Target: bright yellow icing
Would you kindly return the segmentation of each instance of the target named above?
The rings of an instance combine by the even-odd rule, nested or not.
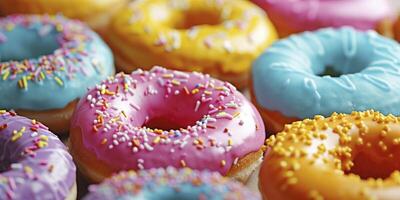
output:
[[[127,71],[140,67],[150,67],[154,65],[170,66],[171,68],[183,70],[195,70],[209,73],[213,75],[247,73],[253,60],[270,44],[277,38],[276,31],[263,11],[248,1],[237,0],[143,0],[133,2],[114,17],[108,29],[107,38],[117,58],[117,64],[134,66]]]

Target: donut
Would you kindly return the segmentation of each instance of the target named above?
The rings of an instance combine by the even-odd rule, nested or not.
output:
[[[379,35],[373,31],[363,32],[347,27],[337,29],[327,28],[312,32],[306,32],[298,35],[294,35],[275,43],[268,49],[253,63],[251,92],[252,100],[256,105],[266,123],[269,133],[276,133],[283,129],[284,124],[307,118],[311,118],[316,115],[330,116],[333,112],[348,113],[355,111],[363,111],[369,109],[374,109],[385,114],[391,114],[400,115],[400,83],[399,78],[400,62],[399,58],[400,48],[398,44],[392,40]]]
[[[398,18],[397,19],[393,27],[393,31],[394,37],[397,41],[400,41],[400,17]],[[400,5],[400,2],[399,3]]]
[[[147,200],[156,199],[219,199],[240,200],[244,199],[255,200],[260,200],[260,195],[251,191],[238,182],[234,181],[222,176],[216,172],[190,170],[189,168],[177,169],[169,167],[166,169],[160,168],[141,171],[137,172],[133,171],[125,171],[115,175],[107,179],[102,183],[98,185],[93,185],[89,187],[89,193],[83,200],[93,200],[102,199],[106,200],[123,199],[149,199]]]
[[[60,16],[20,15],[12,15],[0,19],[0,91],[1,95],[0,102],[0,108],[14,109],[21,115],[40,121],[45,124],[54,132],[61,134],[68,132],[70,118],[78,99],[87,92],[86,88],[93,86],[114,73],[113,57],[111,51],[96,34],[80,22],[69,20]]]
[[[355,199],[359,200],[366,199],[400,199],[400,166],[397,159],[400,154],[400,118],[390,114],[386,116],[372,110],[361,112],[353,112],[349,114],[341,114],[333,113],[328,119],[318,114],[315,118],[296,122],[285,126],[285,130],[271,137],[266,141],[270,150],[261,166],[259,187],[264,198],[277,200],[290,199]]]
[[[28,199],[37,200],[71,200],[76,199],[76,183],[75,178],[76,169],[71,156],[68,152],[64,144],[40,122],[16,115],[16,113],[0,110],[0,158],[1,162],[0,167],[0,199],[24,200]]]
[[[212,0],[208,1],[188,0],[177,1],[173,0],[144,0],[140,1],[134,1],[127,7],[113,17],[107,29],[105,39],[112,49],[116,58],[117,67],[128,74],[138,68],[150,69],[154,65],[166,66],[172,69],[187,71],[199,71],[232,83],[239,88],[243,88],[248,82],[249,69],[253,60],[260,54],[262,50],[275,40],[277,34],[271,23],[261,9],[249,2],[242,0]],[[162,13],[160,17],[157,13]]]
[[[396,10],[391,6],[387,0],[344,0],[331,0],[333,1],[325,0],[299,1],[286,0],[252,0],[252,2],[258,5],[265,10],[278,31],[279,36],[283,38],[292,34],[307,31],[311,31],[326,27],[332,27],[351,26],[359,30],[367,30],[374,29],[387,34],[397,15]]]
[[[91,181],[98,182],[118,171],[172,167],[181,168],[188,167],[193,169],[217,171],[226,176],[232,177],[244,182],[261,162],[265,134],[263,122],[259,114],[251,103],[229,83],[210,78],[210,76],[195,72],[191,73],[169,70],[159,67],[154,67],[149,71],[137,70],[129,75],[121,73],[92,89],[79,102],[73,116],[70,130],[70,149],[80,170]]]
[[[8,15],[13,14],[48,14],[55,15],[60,13],[67,17],[80,20],[85,22],[91,27],[98,31],[102,30],[106,27],[108,22],[112,15],[124,6],[129,0],[100,0],[102,1],[94,0],[59,0],[55,1],[51,0],[0,0],[0,14]]]

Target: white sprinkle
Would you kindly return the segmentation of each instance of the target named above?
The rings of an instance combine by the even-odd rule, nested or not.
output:
[[[233,164],[234,163],[235,166],[238,162],[239,158],[240,157],[236,157],[234,160]]]
[[[194,111],[197,112],[200,106],[201,102],[197,100]]]
[[[146,150],[151,151],[152,151],[155,149],[147,143],[144,143],[144,145],[146,149]]]
[[[39,134],[37,132],[32,132],[31,137],[35,137]]]

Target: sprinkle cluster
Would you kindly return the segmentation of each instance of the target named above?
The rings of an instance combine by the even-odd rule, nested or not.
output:
[[[206,2],[210,4],[210,10],[217,8],[220,13],[220,18],[221,24],[216,26],[218,31],[211,31],[210,33],[204,34],[208,29],[201,26],[193,26],[183,31],[173,30],[166,32],[158,31],[160,32],[153,42],[154,46],[162,47],[167,53],[182,48],[182,41],[187,39],[192,40],[200,39],[205,48],[210,49],[220,49],[229,54],[241,47],[236,46],[235,42],[230,39],[232,32],[237,31],[241,33],[241,34],[251,27],[252,21],[256,19],[261,18],[256,11],[251,9],[243,10],[241,6],[235,4],[235,2],[230,2],[217,0]],[[128,22],[129,25],[138,32],[153,33],[155,28],[153,24],[143,22],[148,19],[143,8],[142,2],[135,2],[131,4],[132,11],[132,15]],[[169,8],[178,12],[188,12],[192,9],[190,1],[184,0],[179,1],[169,1]],[[254,45],[257,40],[255,34],[248,34],[244,41],[250,44]]]
[[[3,171],[0,175],[0,198],[3,199],[27,198],[27,196],[35,200],[38,196],[29,196],[36,195],[44,197],[43,189],[37,189],[33,191],[26,191],[26,185],[44,183],[48,177],[58,176],[54,170],[57,164],[49,160],[54,160],[54,155],[47,154],[56,154],[63,159],[62,155],[67,153],[65,149],[61,147],[62,142],[58,141],[60,145],[60,149],[55,149],[53,144],[49,149],[50,136],[47,127],[35,120],[31,120],[18,116],[13,112],[8,112],[4,110],[0,110],[0,146],[5,147],[0,151],[0,156],[2,164],[0,168]],[[61,191],[63,190],[57,181],[53,179],[54,187],[60,187],[54,190],[48,189],[48,192]],[[55,153],[44,153],[44,149],[52,150]],[[66,190],[57,195],[67,195]],[[66,170],[74,170],[74,167]],[[58,163],[63,164],[64,162]]]
[[[377,178],[370,178],[366,180],[362,180],[360,176],[356,174],[345,174],[351,170],[354,165],[353,160],[355,156],[362,148],[371,149],[384,154],[392,158],[395,150],[400,144],[400,136],[396,132],[399,126],[400,118],[392,115],[385,116],[381,113],[370,110],[363,112],[352,112],[351,115],[334,113],[328,118],[318,115],[313,119],[307,119],[285,126],[284,130],[275,136],[271,136],[266,142],[271,149],[269,158],[278,159],[279,163],[280,174],[285,181],[282,182],[281,189],[286,190],[291,186],[301,183],[296,174],[305,165],[318,165],[331,166],[337,175],[335,176],[348,176],[357,179],[360,183],[365,181],[366,185],[359,194],[365,197],[367,194],[367,187],[378,188],[388,185],[400,185],[400,171],[394,171],[387,179]],[[321,199],[322,196],[315,190],[311,190],[309,197],[313,199]]]
[[[251,116],[242,114],[243,103],[249,104],[244,97],[236,98],[239,94],[231,84],[213,79],[206,75],[199,73],[185,73],[178,71],[174,71],[159,67],[155,67],[150,71],[137,70],[130,75],[119,74],[99,85],[87,95],[86,102],[94,116],[90,116],[91,122],[84,121],[83,123],[91,123],[91,132],[88,139],[95,133],[94,137],[102,138],[100,142],[104,147],[117,152],[123,149],[139,156],[138,152],[151,152],[168,145],[170,153],[175,154],[184,149],[194,149],[201,151],[210,148],[215,148],[217,152],[226,153],[231,151],[235,144],[235,134],[242,134],[238,137],[255,137],[258,130],[258,121]],[[154,116],[146,115],[149,108],[142,107],[145,102],[155,98],[161,104],[169,98],[182,98],[190,97],[188,102],[179,102],[192,108],[181,108],[182,115],[201,113],[201,118],[194,124],[174,130],[163,130],[144,126]],[[145,165],[146,158],[137,158],[137,169],[151,168]],[[232,161],[223,159],[219,161],[219,168],[231,167]],[[179,161],[179,166],[183,167],[192,166],[184,158]],[[239,157],[233,160],[233,165],[238,161]],[[246,112],[253,112],[249,106]],[[139,96],[140,101],[132,100]],[[89,115],[86,113],[81,113],[77,115]],[[259,146],[254,144],[255,149]]]
[[[220,199],[216,197],[221,197],[221,199],[260,199],[257,193],[254,194],[239,183],[233,181],[223,177],[215,172],[201,171],[193,171],[187,168],[178,170],[174,168],[169,167],[166,169],[153,169],[139,172],[131,171],[121,172],[106,180],[101,185],[94,185],[89,188],[91,193],[84,199],[94,199],[101,196],[106,199],[114,199],[120,197],[140,198],[145,193],[150,196],[155,194],[157,197],[157,190],[167,187],[176,191],[175,195],[178,196],[182,192],[188,192],[193,193],[192,199]],[[183,191],[181,187],[186,184],[189,184],[192,189],[189,191]],[[195,188],[205,188],[199,192]]]
[[[52,30],[56,30],[58,34],[57,38],[59,47],[53,54],[40,56],[38,59],[27,59],[20,61],[8,61],[0,63],[0,81],[13,80],[17,79],[19,88],[27,90],[29,86],[29,82],[41,82],[46,79],[50,79],[54,81],[62,88],[65,81],[72,79],[77,72],[85,74],[85,68],[82,62],[89,53],[86,45],[91,39],[90,31],[84,25],[77,21],[67,20],[61,16],[17,15],[13,15],[0,19],[0,44],[7,42],[7,37],[1,32],[8,31],[12,31],[17,25],[29,29],[37,29],[38,34],[45,38]],[[95,60],[93,62],[94,67],[98,65]],[[66,73],[66,77],[61,75]],[[33,26],[38,24],[41,26]]]

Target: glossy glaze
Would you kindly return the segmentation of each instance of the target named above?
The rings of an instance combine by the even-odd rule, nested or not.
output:
[[[205,169],[220,172],[224,174],[241,158],[250,153],[258,151],[262,146],[265,138],[264,126],[259,114],[248,100],[230,84],[211,78],[207,75],[194,72],[190,73],[169,70],[159,67],[155,67],[150,71],[138,70],[129,75],[119,74],[114,78],[106,81],[89,91],[85,98],[80,101],[72,119],[71,130],[80,130],[71,132],[71,138],[80,137],[85,149],[90,150],[90,155],[103,162],[114,171],[133,169],[146,169],[173,166],[178,168],[187,167],[201,170]],[[167,122],[168,127],[164,130],[158,129],[161,123],[155,123],[155,127],[145,128],[156,119]]]
[[[377,29],[383,21],[394,21],[396,16],[397,16],[395,8],[389,4],[387,0],[311,0],[251,0],[264,9],[273,22],[281,36],[286,36],[293,33],[316,30],[320,28],[329,27],[333,27],[350,26],[360,30],[366,30]]]
[[[241,0],[212,0],[208,1],[186,0],[179,1],[171,0],[145,0],[133,2],[114,17],[109,27],[109,32],[105,37],[115,53],[117,62],[125,72],[130,72],[139,67],[148,69],[155,65],[159,65],[174,69],[189,71],[199,71],[210,74],[216,77],[222,77],[230,75],[233,82],[238,81],[233,78],[247,74],[253,60],[266,47],[276,39],[276,31],[261,9],[249,2]]]
[[[59,200],[63,200],[67,198],[75,184],[76,172],[76,168],[68,151],[64,144],[42,124],[33,120],[18,116],[14,113],[0,110],[0,159],[1,163],[0,168],[1,172],[0,177],[0,199],[26,200],[24,199],[41,200],[46,199],[51,200],[55,199]]]
[[[349,113],[354,110],[359,111],[374,109],[386,114],[400,114],[400,97],[399,82],[400,61],[398,55],[400,51],[399,45],[394,41],[379,35],[375,31],[360,32],[350,28],[333,29],[328,28],[313,32],[307,32],[278,41],[265,51],[254,63],[252,72],[254,92],[257,103],[268,110],[281,112],[285,117],[310,118],[317,114],[328,116],[334,112]],[[329,66],[342,75],[336,77],[323,74]]]
[[[13,15],[0,19],[0,91],[5,97],[0,99],[0,107],[10,109],[23,109],[35,111],[64,108],[68,104],[73,101],[80,98],[87,90],[86,89],[93,86],[114,73],[113,58],[111,52],[98,35],[83,24],[77,21],[68,20],[60,16],[18,15]]]
[[[184,200],[195,199],[200,199],[219,200],[228,199],[237,200],[242,199],[255,200],[260,199],[259,194],[250,191],[239,183],[228,179],[215,172],[203,171],[193,171],[188,168],[178,170],[173,168],[165,169],[152,169],[145,171],[136,172],[132,171],[122,172],[106,180],[102,183],[98,185],[93,185],[89,187],[90,193],[83,199],[88,200],[93,200],[102,199],[106,200],[123,199],[144,199],[148,200],[155,199],[180,199]]]

